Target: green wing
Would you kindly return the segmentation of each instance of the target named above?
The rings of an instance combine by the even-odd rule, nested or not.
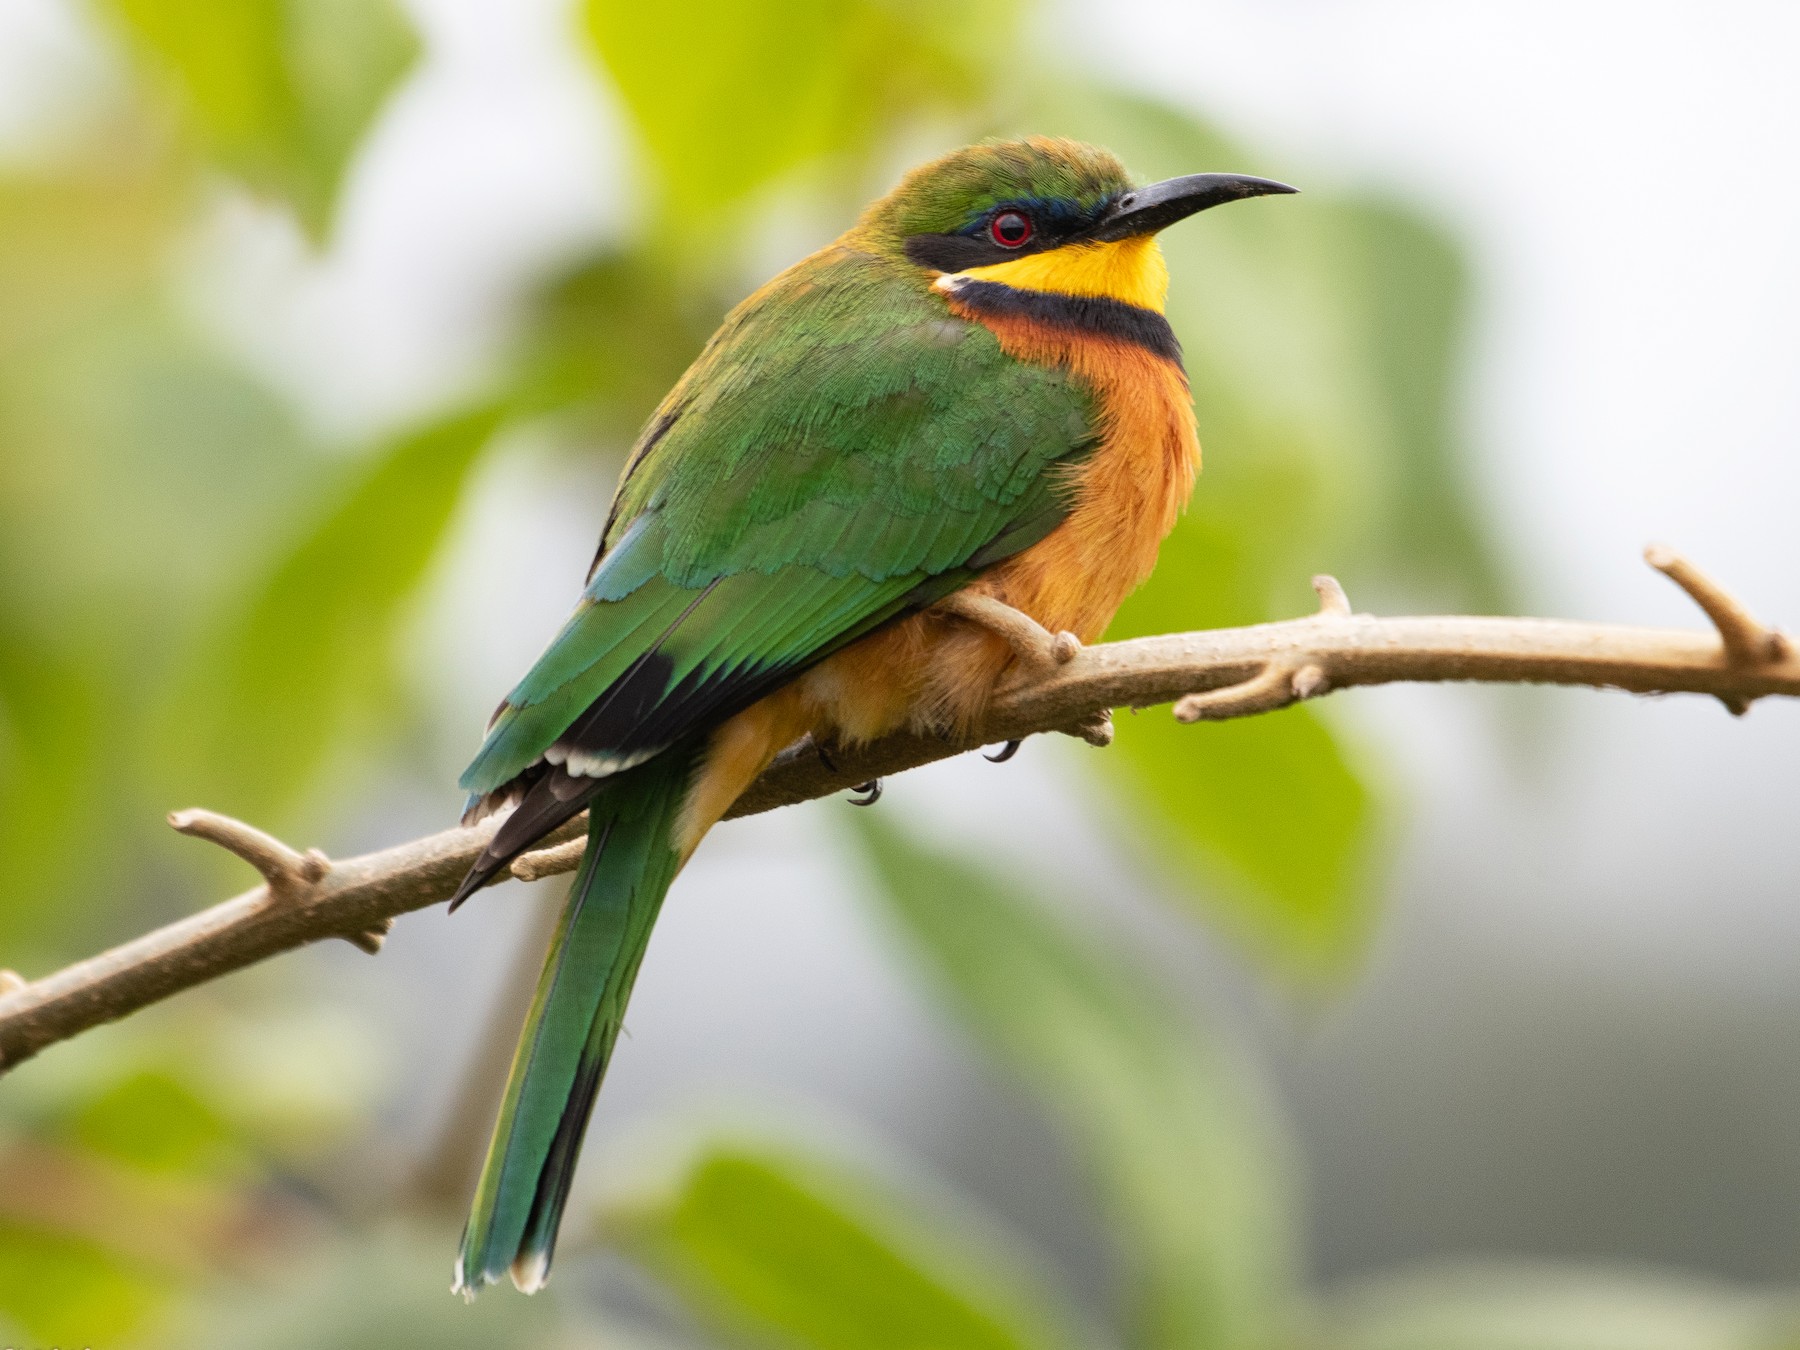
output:
[[[899,264],[837,248],[786,273],[734,312],[652,421],[632,457],[583,598],[563,629],[503,705],[461,785],[477,796],[497,792],[541,760],[578,777],[603,777],[649,759],[686,733],[727,717],[879,624],[945,596],[987,566],[1045,537],[1068,511],[1066,472],[1095,442],[1093,400],[1069,375],[1007,358],[988,329],[956,319]]]

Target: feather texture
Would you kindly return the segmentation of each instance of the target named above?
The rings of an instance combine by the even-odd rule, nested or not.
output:
[[[646,426],[627,465],[579,605],[501,707],[464,779],[472,817],[514,806],[456,896],[459,902],[549,829],[589,809],[588,845],[526,1023],[464,1238],[456,1285],[470,1294],[508,1272],[527,1291],[542,1286],[583,1133],[662,897],[691,850],[774,755],[801,735],[863,740],[905,724],[949,728],[973,723],[1013,658],[1000,639],[929,608],[952,590],[973,585],[1056,627],[1094,638],[1149,566],[1199,463],[1174,334],[1144,298],[1160,299],[1153,243],[1058,260],[1053,253],[1130,189],[1122,168],[1106,153],[1064,142],[1028,141],[969,147],[914,173],[836,243],[784,273],[736,308]],[[1000,267],[981,213],[1026,202],[1045,226],[1024,266]],[[945,259],[990,268],[989,278],[933,287]],[[1079,293],[1040,290],[1062,275],[1080,282]]]
[[[547,1279],[554,1241],[585,1128],[623,1019],[624,1009],[655,918],[679,862],[670,840],[691,769],[692,753],[671,752],[603,787],[590,806],[589,844],[573,885],[521,1036],[494,1134],[466,1228],[453,1287],[469,1295],[510,1272],[521,1289],[532,1292]]]
[[[1068,474],[1096,444],[1092,398],[1066,371],[1012,361],[986,327],[951,315],[910,264],[840,244],[782,275],[735,311],[647,428],[621,489],[609,534],[576,612],[502,708],[462,785],[479,799],[492,795],[542,760],[596,778],[633,766],[697,727],[715,724],[870,630],[945,595],[983,566],[1044,538],[1069,511]]]

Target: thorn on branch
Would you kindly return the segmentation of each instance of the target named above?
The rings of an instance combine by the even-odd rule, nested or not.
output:
[[[1329,679],[1323,667],[1317,664],[1308,664],[1303,666],[1292,675],[1290,686],[1295,699],[1303,701],[1317,697],[1330,691]]]
[[[1762,624],[1743,604],[1668,545],[1652,544],[1643,551],[1646,562],[1676,583],[1703,610],[1719,634],[1728,666],[1750,668],[1785,659],[1791,652],[1791,643],[1783,634]],[[1753,699],[1734,694],[1717,696],[1734,716],[1744,715]]]
[[[1328,574],[1317,574],[1312,579],[1312,586],[1318,596],[1320,603],[1317,617],[1326,619],[1349,618],[1353,612],[1350,602],[1342,585],[1336,578]]]
[[[393,927],[393,919],[389,917],[381,920],[376,924],[358,933],[345,935],[345,940],[370,955],[379,954],[385,939]]]
[[[180,833],[212,842],[246,861],[263,876],[271,898],[286,901],[301,897],[329,873],[332,863],[324,853],[314,848],[301,853],[276,838],[232,817],[197,808],[171,813],[167,820]]]

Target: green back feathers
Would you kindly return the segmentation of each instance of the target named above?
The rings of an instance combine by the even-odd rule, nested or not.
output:
[[[509,697],[462,784],[478,796],[499,789],[542,757],[582,774],[603,774],[636,764],[694,727],[719,720],[881,622],[939,598],[987,564],[1043,538],[1065,515],[1064,476],[1049,471],[1086,453],[1094,443],[1092,398],[1065,373],[1008,359],[988,329],[953,318],[914,265],[839,244],[791,269],[735,310],[650,423],[626,474],[583,603],[534,668]]]

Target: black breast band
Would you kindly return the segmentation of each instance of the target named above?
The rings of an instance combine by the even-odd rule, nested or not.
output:
[[[1080,296],[1015,288],[1000,283],[975,280],[961,280],[942,289],[957,302],[976,313],[1000,318],[1016,317],[1129,342],[1179,365],[1182,359],[1180,344],[1166,318],[1160,313],[1104,296]]]

